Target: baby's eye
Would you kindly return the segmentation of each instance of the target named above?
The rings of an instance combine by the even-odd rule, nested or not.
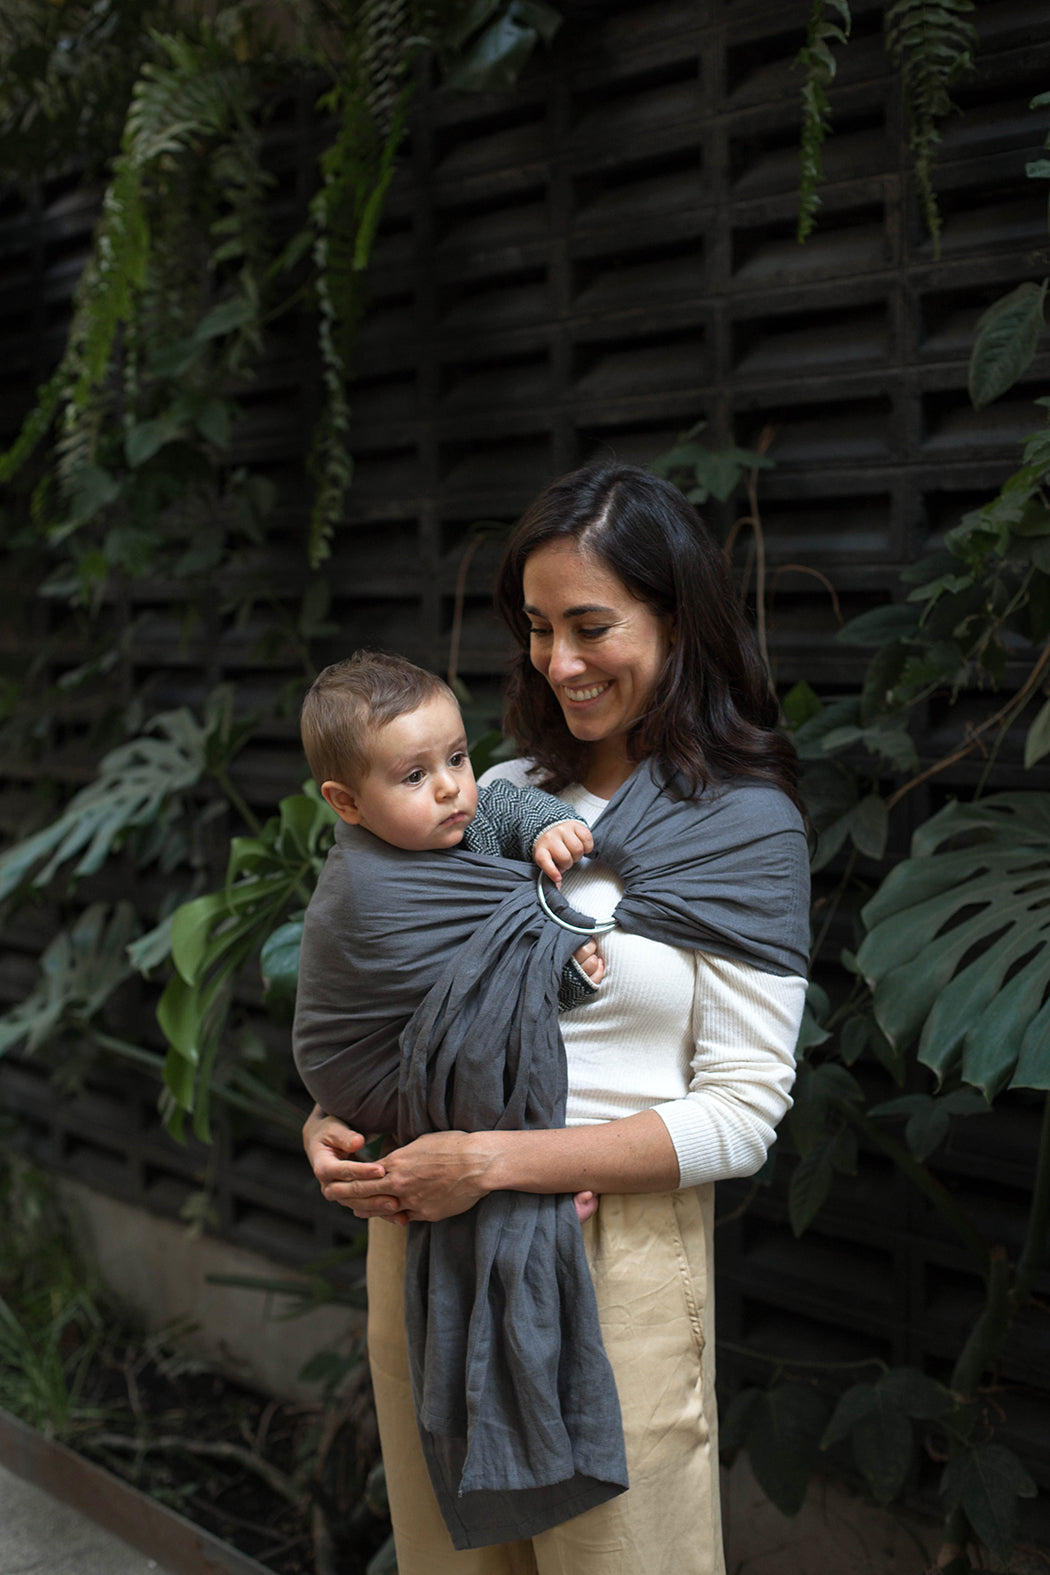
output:
[[[425,773],[421,769],[417,768],[406,776],[404,780],[407,785],[418,785],[424,778]]]
[[[457,769],[463,766],[466,762],[468,758],[466,751],[458,751],[450,757],[450,764],[453,768]]]

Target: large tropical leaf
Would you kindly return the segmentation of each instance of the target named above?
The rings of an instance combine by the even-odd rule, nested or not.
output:
[[[29,1053],[37,1049],[63,1027],[71,1023],[85,1024],[98,1012],[118,985],[132,973],[125,949],[141,928],[131,903],[122,901],[111,911],[98,902],[86,909],[70,929],[60,932],[42,954],[39,979],[30,994],[0,1019],[0,1054],[23,1040]]]
[[[897,866],[862,912],[868,934],[858,954],[858,964],[875,991],[875,1018],[898,1051],[918,1040],[918,1058],[942,1079],[955,1073],[990,1099],[1005,1086],[1050,1089],[1050,794],[1032,791],[996,795],[970,805],[950,803],[914,834],[910,858]]]
[[[196,1135],[207,1142],[211,1079],[227,1027],[238,977],[247,961],[265,948],[271,966],[275,955],[271,941],[281,947],[289,938],[288,910],[300,910],[309,899],[328,848],[335,816],[313,783],[306,784],[303,793],[285,798],[258,836],[233,839],[224,888],[181,905],[171,920],[171,956],[176,970],[161,998],[156,1016],[169,1044],[164,1066],[164,1080],[171,1098],[167,1116],[170,1131],[181,1136],[184,1115],[192,1111]],[[284,1001],[293,998],[298,949],[295,945],[281,963]]]
[[[93,874],[128,832],[154,821],[167,800],[193,786],[206,770],[207,733],[186,709],[179,709],[153,718],[142,735],[109,752],[102,760],[97,778],[76,794],[63,813],[40,831],[6,850],[0,857],[0,901],[27,880],[35,888],[46,886],[64,863],[76,857],[75,876]]]

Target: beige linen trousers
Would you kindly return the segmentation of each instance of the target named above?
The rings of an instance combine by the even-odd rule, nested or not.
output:
[[[713,1184],[669,1193],[601,1196],[597,1213],[582,1226],[606,1348],[615,1376],[622,1409],[630,1487],[627,1492],[529,1540],[463,1551],[453,1549],[430,1487],[415,1421],[403,1322],[404,1228],[381,1219],[370,1222],[368,1257],[368,1346],[400,1575],[724,1575],[718,1483],[714,1369],[713,1274]]]

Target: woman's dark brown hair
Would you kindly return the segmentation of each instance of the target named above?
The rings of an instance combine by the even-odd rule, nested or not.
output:
[[[572,737],[550,685],[532,665],[529,655],[529,620],[523,610],[523,574],[527,559],[539,548],[553,542],[571,542],[600,561],[657,616],[674,616],[675,640],[656,682],[650,707],[633,728],[627,743],[632,759],[657,758],[675,770],[689,794],[701,792],[709,783],[742,777],[776,784],[800,807],[796,757],[789,741],[776,730],[777,709],[753,635],[741,611],[721,549],[677,488],[638,466],[600,463],[578,469],[550,485],[525,512],[510,541],[497,578],[495,604],[519,643],[508,686],[505,728],[540,769],[544,785],[556,791],[584,775],[587,746]]]

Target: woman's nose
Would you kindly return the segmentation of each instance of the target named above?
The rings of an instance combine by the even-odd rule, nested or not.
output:
[[[548,680],[554,683],[561,683],[573,677],[579,676],[585,669],[586,663],[570,639],[562,639],[553,641],[547,673]]]

